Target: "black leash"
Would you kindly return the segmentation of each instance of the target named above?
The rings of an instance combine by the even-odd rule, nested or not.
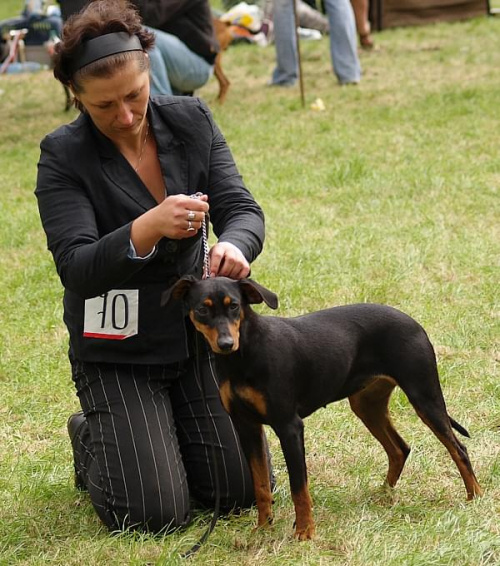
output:
[[[212,423],[208,411],[208,404],[205,386],[201,372],[200,357],[200,347],[198,333],[195,329],[196,371],[200,381],[200,389],[202,396],[204,415],[207,425],[211,447],[214,467],[215,491],[215,504],[213,516],[210,525],[196,544],[190,549],[181,555],[182,558],[188,558],[195,554],[206,541],[216,525],[220,511],[220,501],[221,497],[220,482],[218,471],[218,461],[217,457],[215,439],[212,427]],[[207,219],[206,216],[201,225],[202,232],[203,260],[203,273],[202,278],[210,278],[209,250],[208,241]],[[198,198],[203,193],[197,193],[190,198]]]
[[[209,416],[208,409],[208,404],[205,386],[200,368],[200,346],[197,332],[195,336],[196,358],[196,369],[200,382],[200,390],[202,395],[204,414],[208,429],[212,452],[214,469],[215,487],[215,504],[213,516],[209,526],[197,543],[193,545],[190,549],[181,555],[182,558],[189,558],[197,552],[206,541],[211,533],[214,529],[218,519],[220,511],[220,502],[221,496],[220,483],[218,471],[218,463],[217,454],[215,446],[215,439],[212,428],[212,422]]]

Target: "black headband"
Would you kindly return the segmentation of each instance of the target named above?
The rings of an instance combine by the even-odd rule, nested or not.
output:
[[[135,35],[130,35],[126,32],[114,32],[91,39],[81,44],[72,61],[71,68],[73,74],[87,65],[98,60],[114,54],[131,51],[144,51],[139,38]]]

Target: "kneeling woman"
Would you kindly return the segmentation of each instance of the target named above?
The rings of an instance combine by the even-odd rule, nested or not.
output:
[[[150,98],[148,51],[155,40],[143,27],[135,10],[120,0],[98,0],[67,21],[56,55],[54,75],[71,89],[81,114],[74,122],[56,130],[42,141],[36,191],[42,223],[64,290],[64,320],[69,330],[72,373],[82,411],[69,418],[68,427],[73,447],[77,486],[88,490],[97,513],[109,529],[136,528],[159,531],[188,524],[191,500],[210,507],[214,500],[214,468],[200,385],[204,384],[215,435],[222,506],[226,509],[249,506],[254,498],[249,471],[231,422],[221,405],[212,361],[204,343],[197,347],[193,329],[180,306],[166,311],[160,308],[160,295],[182,275],[191,274],[201,277],[204,257],[201,225],[208,212],[218,241],[210,250],[211,275],[222,275],[237,279],[248,276],[250,264],[261,251],[264,238],[264,221],[261,209],[245,187],[225,141],[206,106],[198,98],[170,97]],[[198,192],[204,193],[197,200],[189,197]]]

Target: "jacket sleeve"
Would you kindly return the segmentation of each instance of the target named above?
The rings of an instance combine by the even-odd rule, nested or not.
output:
[[[224,137],[214,121],[210,111],[204,103],[200,101],[201,107],[212,133],[212,142],[210,156],[210,166],[208,188],[211,221],[216,235],[221,242],[229,242],[237,246],[241,250],[248,261],[252,263],[262,250],[265,236],[265,225],[263,211],[245,185]]]
[[[64,138],[50,135],[41,142],[41,154],[38,166],[37,186],[35,190],[42,224],[46,234],[48,247],[52,254],[63,286],[84,298],[95,297],[112,288],[122,285],[130,276],[144,267],[148,260],[134,260],[129,255],[131,221],[105,235],[99,234],[95,208],[85,188],[85,181],[76,171],[86,169],[80,165],[69,168],[67,164],[78,162],[78,156],[72,156],[65,148]]]

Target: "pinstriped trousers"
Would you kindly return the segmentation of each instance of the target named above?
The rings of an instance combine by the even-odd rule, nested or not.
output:
[[[254,501],[254,491],[248,466],[241,450],[236,432],[220,401],[213,359],[204,343],[199,362],[199,376],[195,357],[170,365],[154,365],[72,362],[73,377],[86,421],[73,445],[76,469],[88,489],[93,505],[102,521],[111,531],[132,528],[144,529],[152,532],[167,531],[187,524],[190,519],[190,507],[193,502],[212,508],[216,497],[211,445],[200,387],[200,378],[204,382],[209,415],[214,431],[221,495],[221,508],[226,510],[251,506]]]

